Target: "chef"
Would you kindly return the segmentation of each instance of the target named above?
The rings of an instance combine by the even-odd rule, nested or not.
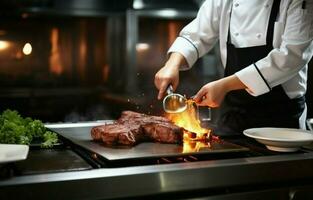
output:
[[[199,106],[220,107],[221,115],[218,124],[232,131],[240,132],[246,128],[257,127],[285,127],[305,129],[306,109],[305,96],[307,84],[307,76],[308,64],[313,54],[313,0],[206,0],[202,5],[196,17],[192,22],[185,26],[168,51],[169,57],[164,66],[156,73],[154,82],[159,91],[157,99],[162,99],[168,86],[172,85],[175,91],[179,83],[179,71],[190,69],[198,59],[212,49],[217,42],[219,42],[222,63],[225,69],[224,77],[216,81],[210,82],[203,86],[197,93],[194,99]]]

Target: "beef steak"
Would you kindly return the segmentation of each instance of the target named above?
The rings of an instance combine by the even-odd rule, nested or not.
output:
[[[183,129],[175,125],[169,120],[166,118],[157,116],[153,116],[135,112],[131,111],[123,111],[120,118],[116,122],[112,124],[108,124],[92,128],[91,135],[94,140],[102,141],[105,145],[116,145],[114,144],[127,145],[132,146],[140,142],[149,141],[159,142],[164,143],[181,143],[183,139]]]

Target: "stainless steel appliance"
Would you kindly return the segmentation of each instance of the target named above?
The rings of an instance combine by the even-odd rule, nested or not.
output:
[[[222,137],[220,141],[224,141],[232,147],[242,147],[234,151],[214,152],[210,151],[192,154],[180,154],[176,155],[164,152],[158,156],[149,154],[144,147],[141,151],[132,151],[132,148],[119,152],[105,147],[101,149],[101,145],[90,140],[89,132],[91,127],[105,122],[100,122],[69,124],[55,124],[55,126],[68,127],[59,129],[62,143],[49,150],[32,146],[27,160],[0,165],[0,199],[36,199],[40,198],[51,199],[113,199],[118,198],[151,199],[159,198],[166,199],[280,199],[308,199],[312,198],[313,178],[313,173],[311,169],[313,162],[313,150],[308,147],[294,153],[280,153],[269,151],[262,145],[242,136]],[[127,152],[137,156],[128,157],[120,154]],[[162,151],[162,144],[157,144],[158,150]],[[215,134],[222,134],[216,130]],[[164,149],[168,149],[166,144]],[[148,156],[138,156],[143,154]]]

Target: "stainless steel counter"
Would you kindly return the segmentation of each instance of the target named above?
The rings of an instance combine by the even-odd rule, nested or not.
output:
[[[229,156],[223,159],[219,153],[218,159],[212,158],[204,161],[186,162],[166,164],[145,164],[140,166],[134,165],[110,165],[79,171],[44,173],[33,175],[19,175],[6,179],[0,179],[0,199],[107,199],[122,198],[149,199],[157,197],[164,199],[192,199],[196,198],[205,199],[231,199],[232,194],[236,194],[239,199],[252,199],[247,196],[257,197],[261,199],[293,199],[299,187],[308,191],[313,197],[313,155],[313,151],[307,148],[295,153],[271,153],[253,140],[244,141],[248,138],[236,137],[231,140],[245,146],[250,149],[248,156]],[[61,130],[63,138],[71,139],[73,134],[90,136],[91,127],[110,122],[104,120],[85,124],[51,124],[45,126],[57,132]],[[76,142],[71,141],[76,145],[83,146]],[[259,153],[265,150],[269,153]],[[253,151],[258,152],[250,155]]]
[[[288,188],[293,188],[298,186],[313,185],[313,153],[309,152],[305,153],[287,154],[280,155],[206,161],[202,161],[189,163],[183,163],[143,166],[100,169],[95,169],[86,171],[57,173],[13,177],[9,179],[0,181],[0,199],[45,199],[103,199],[129,197],[140,197],[156,195],[166,198],[175,193],[175,197],[182,197],[186,198],[193,194],[196,197],[209,196],[213,194],[226,193],[235,188],[240,188],[241,191],[251,190],[253,188],[257,190],[269,188],[287,188],[287,192],[291,192]],[[171,199],[175,199],[172,195]]]

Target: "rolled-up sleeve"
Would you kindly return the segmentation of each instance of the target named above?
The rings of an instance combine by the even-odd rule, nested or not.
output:
[[[191,68],[197,60],[199,58],[206,54],[215,44],[218,38],[219,34],[219,15],[218,13],[220,1],[218,0],[206,0],[200,8],[196,18],[186,26],[182,30],[177,38],[172,45],[168,51],[168,54],[173,52],[177,52],[182,54],[185,58],[189,66],[182,66],[181,69],[184,70]]]
[[[270,89],[291,79],[305,67],[313,56],[313,0],[307,0],[306,2],[305,9],[303,9],[302,1],[293,0],[288,8],[286,22],[284,31],[282,35],[282,41],[279,48],[274,48],[266,57],[247,67],[237,72],[236,76],[247,86],[247,90],[251,95],[256,96],[261,95],[270,91]]]

